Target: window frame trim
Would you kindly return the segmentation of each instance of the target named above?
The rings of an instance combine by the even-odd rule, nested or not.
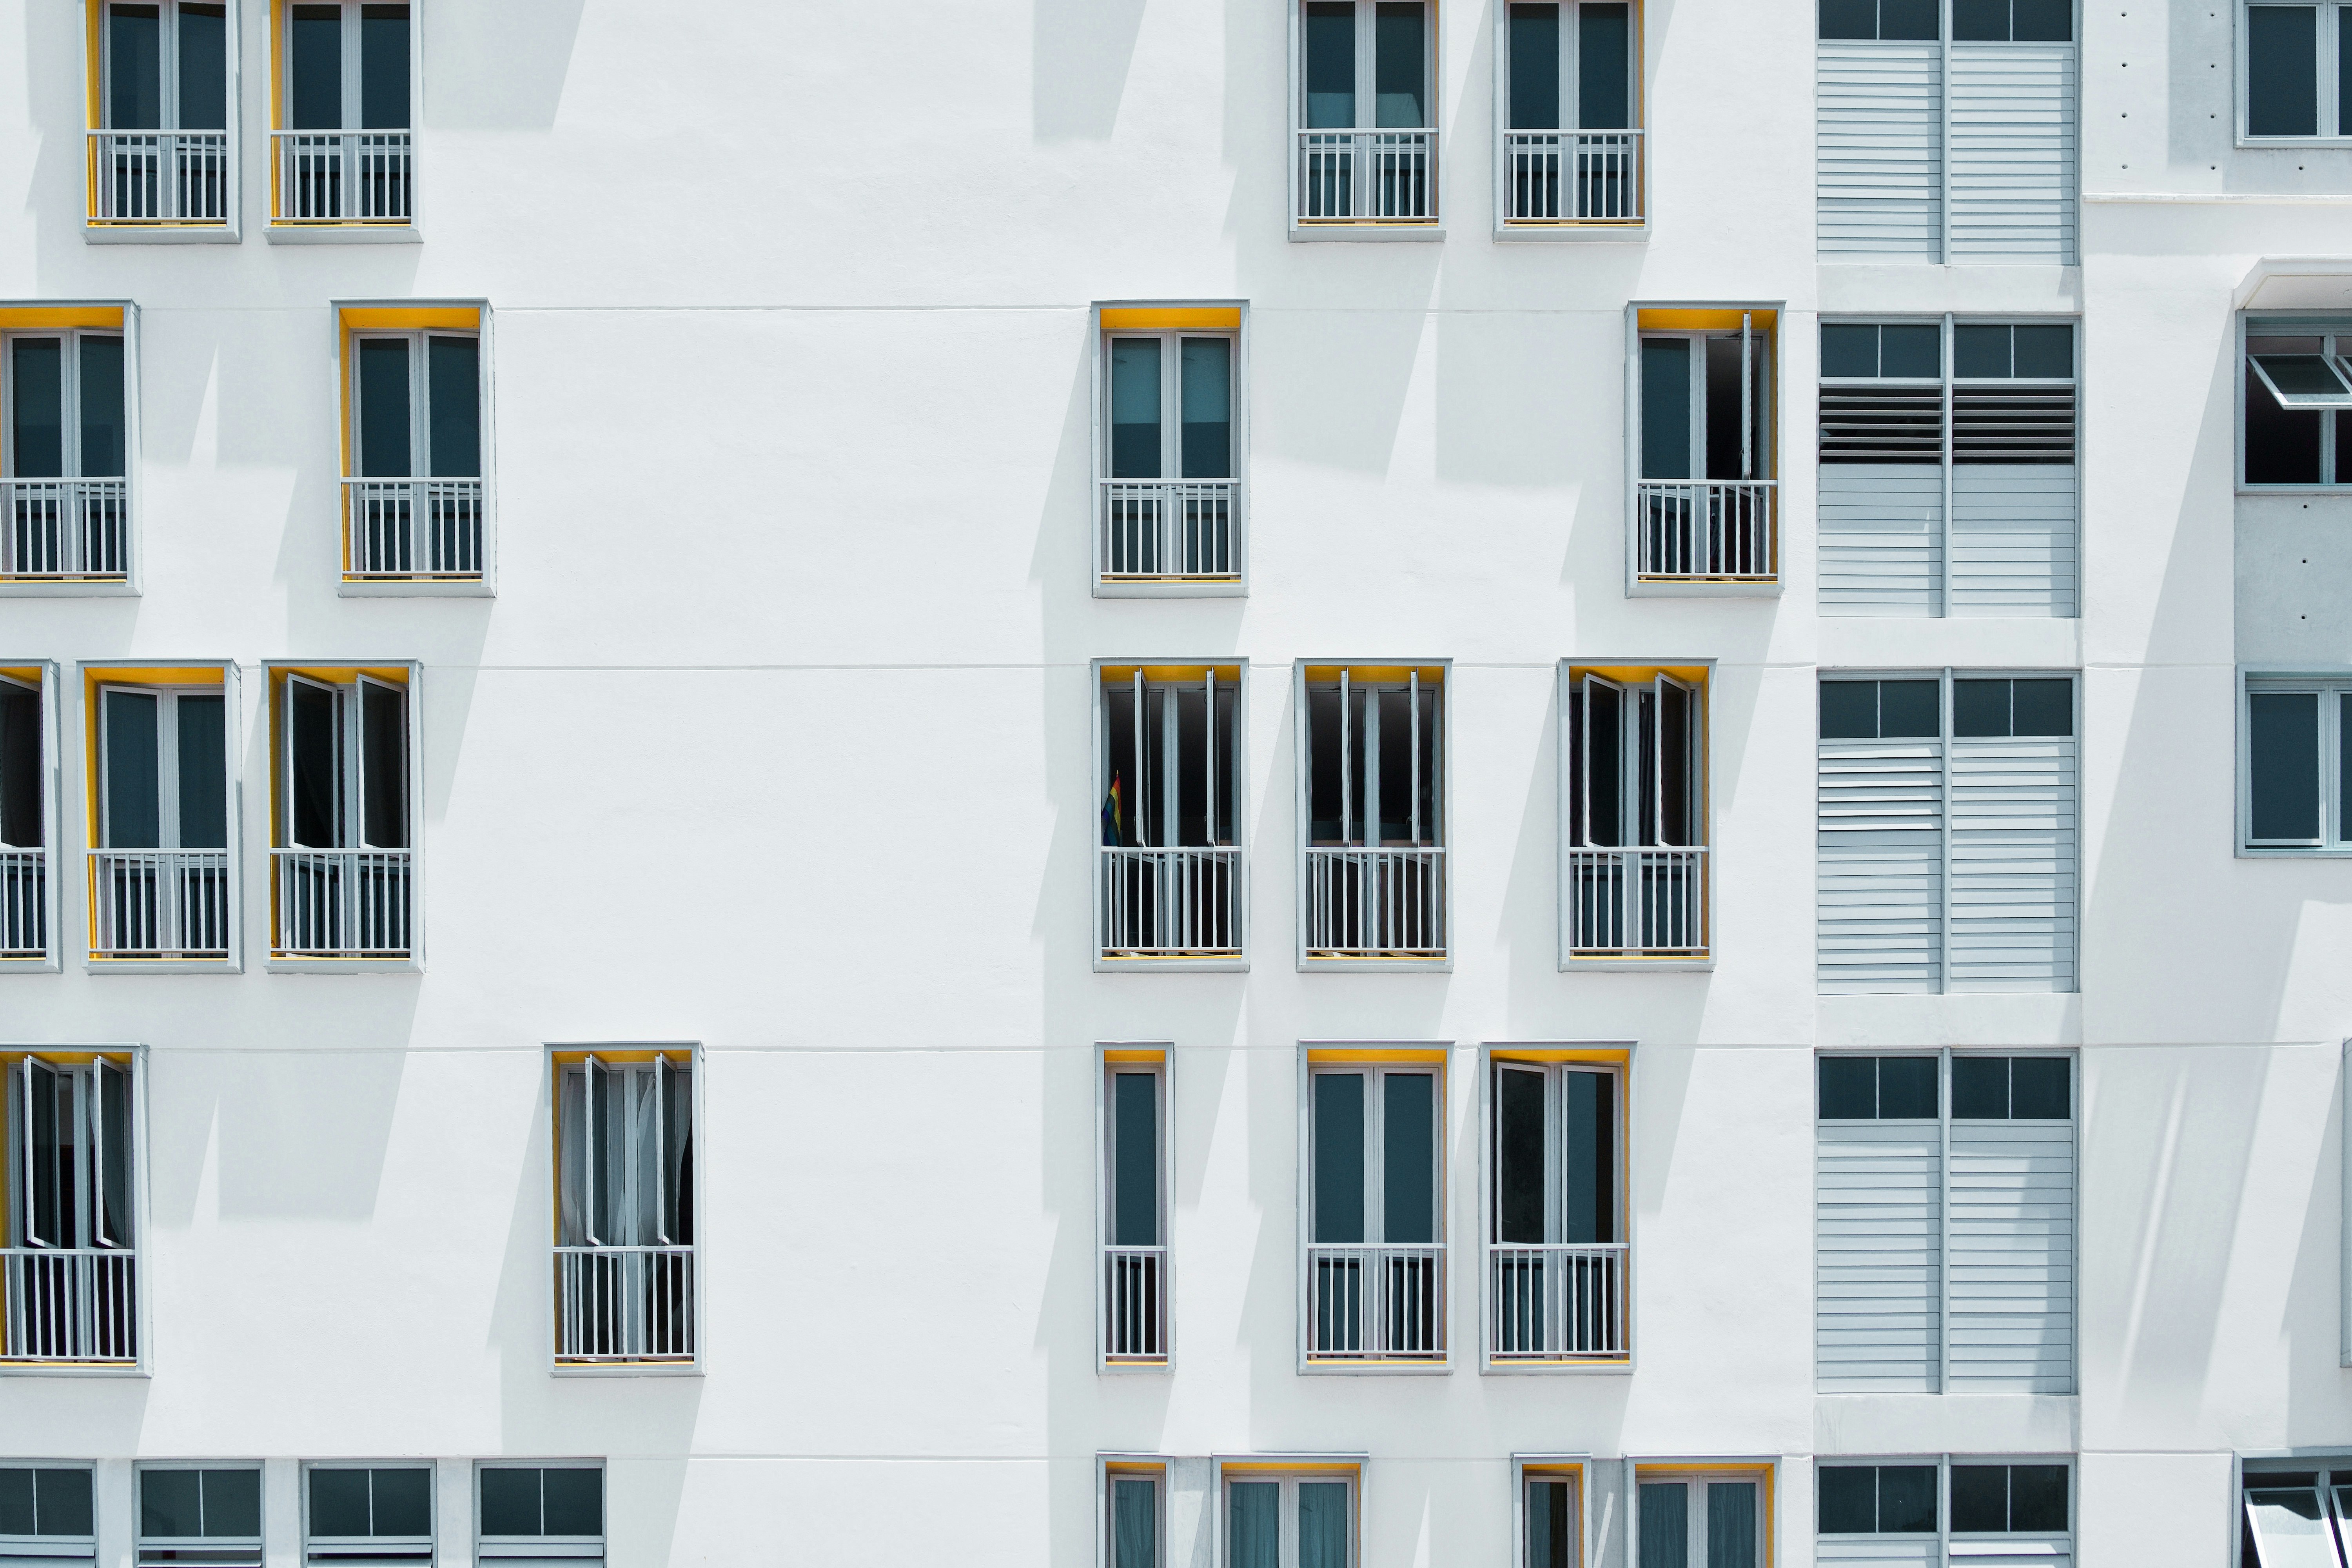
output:
[[[1249,592],[1250,398],[1251,308],[1246,299],[1165,300],[1096,300],[1090,308],[1089,402],[1090,477],[1086,506],[1091,596],[1097,598],[1173,597],[1246,597]],[[1235,577],[1144,581],[1108,580],[1100,490],[1110,467],[1110,342],[1117,336],[1160,336],[1165,341],[1224,335],[1232,344],[1230,426]],[[1116,326],[1106,324],[1106,313],[1146,312],[1173,316],[1191,311],[1234,311],[1234,326]],[[1164,404],[1163,428],[1162,451],[1175,441],[1181,468],[1181,405],[1171,420]],[[1162,363],[1163,400],[1172,373]],[[1175,374],[1176,394],[1181,397],[1181,365]]]
[[[1230,744],[1234,809],[1230,828],[1238,866],[1236,934],[1241,951],[1236,954],[1202,954],[1158,957],[1111,957],[1103,951],[1106,920],[1104,879],[1093,851],[1089,850],[1090,923],[1087,934],[1092,971],[1101,973],[1206,972],[1244,973],[1252,963],[1250,800],[1249,714],[1250,661],[1245,658],[1205,659],[1097,658],[1088,663],[1091,804],[1097,813],[1109,790],[1108,675],[1121,669],[1144,671],[1145,686],[1181,684],[1164,674],[1155,680],[1151,671],[1204,671],[1234,670],[1233,732]],[[1099,826],[1090,826],[1090,838],[1099,847]]]
[[[1370,1454],[1271,1453],[1223,1453],[1212,1457],[1213,1504],[1211,1510],[1214,1568],[1234,1568],[1231,1554],[1230,1488],[1235,1480],[1279,1481],[1277,1562],[1284,1568],[1297,1568],[1297,1485],[1301,1481],[1345,1480],[1349,1491],[1349,1528],[1346,1568],[1360,1568],[1362,1558],[1364,1497]]]
[[[332,1548],[349,1550],[377,1542],[390,1543],[394,1550],[413,1550],[421,1545],[428,1554],[428,1561],[438,1561],[441,1516],[438,1467],[435,1460],[347,1458],[301,1459],[297,1464],[297,1505],[301,1558],[307,1563],[315,1544],[322,1542]],[[311,1529],[310,1476],[316,1470],[352,1470],[370,1472],[383,1469],[421,1470],[427,1477],[428,1532],[425,1537],[371,1535],[361,1537],[316,1536]]]
[[[1173,1368],[1176,1318],[1171,1289],[1173,1273],[1174,1118],[1173,1071],[1175,1047],[1172,1041],[1105,1041],[1095,1046],[1096,1205],[1094,1279],[1096,1370],[1105,1375],[1166,1373]],[[1115,1194],[1113,1163],[1116,1150],[1111,1081],[1117,1072],[1147,1068],[1158,1080],[1156,1181],[1162,1268],[1160,1280],[1162,1352],[1158,1358],[1111,1357],[1108,1343],[1108,1294],[1103,1260],[1110,1249]],[[1166,1499],[1163,1491],[1160,1507],[1165,1523]]]
[[[486,1536],[481,1528],[482,1472],[493,1469],[594,1469],[600,1476],[600,1510],[602,1530],[592,1541],[598,1550],[596,1559],[581,1558],[583,1562],[603,1560],[612,1536],[611,1465],[605,1456],[572,1457],[508,1457],[474,1458],[468,1479],[471,1555],[477,1563],[483,1561],[482,1547],[487,1540],[502,1544],[539,1542],[570,1546],[588,1546],[592,1538],[568,1535]]]
[[[1291,690],[1294,738],[1294,941],[1296,967],[1299,973],[1356,972],[1452,973],[1456,954],[1453,918],[1454,835],[1453,824],[1454,746],[1452,737],[1455,667],[1451,658],[1300,658],[1292,664]],[[1310,957],[1307,940],[1310,916],[1308,851],[1312,845],[1312,781],[1308,712],[1309,670],[1345,671],[1353,685],[1357,673],[1381,670],[1435,671],[1435,679],[1421,682],[1436,694],[1436,838],[1430,846],[1445,856],[1437,913],[1446,947],[1442,957],[1370,956]],[[1370,690],[1401,683],[1384,676],[1364,682]]]
[[[2236,0],[2233,9],[2234,101],[2233,146],[2242,150],[2352,148],[2352,128],[2339,124],[2336,132],[2281,136],[2256,136],[2249,130],[2251,79],[2251,8],[2265,0]],[[2326,124],[2339,107],[2336,44],[2345,21],[2342,0],[2307,0],[2321,14],[2315,20],[2315,81],[2316,124]]]
[[[0,683],[23,689],[26,685],[19,672],[31,671],[37,676],[34,689],[39,716],[41,834],[38,845],[6,847],[11,849],[38,851],[45,870],[43,889],[38,902],[46,939],[44,953],[37,957],[0,958],[0,976],[62,972],[60,859],[65,840],[59,814],[62,799],[61,785],[60,662],[47,658],[21,660],[0,658]]]
[[[1172,1495],[1177,1457],[1160,1453],[1104,1450],[1095,1454],[1094,1473],[1097,1525],[1095,1548],[1097,1568],[1114,1568],[1113,1552],[1117,1521],[1114,1486],[1117,1480],[1148,1479],[1153,1483],[1155,1493],[1155,1554],[1151,1568],[1167,1568],[1171,1561],[1170,1530],[1173,1521]]]
[[[2352,783],[2343,768],[2344,700],[2352,700],[2352,667],[2321,668],[2241,664],[2236,665],[2233,723],[2233,760],[2234,795],[2232,858],[2242,860],[2283,858],[2332,859],[2352,858],[2352,810],[2346,809],[2345,791]],[[2318,840],[2255,842],[2252,836],[2252,778],[2251,700],[2254,694],[2305,694],[2316,695],[2317,802],[2320,833]],[[2346,1353],[2352,1356],[2352,1319],[2347,1319]],[[2352,1272],[2347,1272],[2347,1291],[2352,1291]],[[2345,837],[2330,839],[2330,829]]]
[[[238,243],[242,233],[242,0],[213,0],[226,6],[225,84],[226,156],[224,220],[104,219],[97,216],[97,184],[100,175],[92,132],[110,131],[109,53],[105,14],[110,0],[81,0],[84,20],[82,45],[85,65],[82,237],[86,244]],[[178,0],[170,0],[171,58],[163,64],[176,121]]]
[[[425,53],[422,29],[426,0],[393,0],[409,5],[409,124],[412,177],[409,191],[410,216],[405,221],[344,219],[285,219],[274,217],[279,176],[274,135],[290,128],[291,9],[298,0],[263,0],[267,6],[265,25],[264,140],[267,145],[265,204],[261,231],[268,243],[420,243],[425,213],[424,182],[415,177],[421,163]],[[349,104],[355,72],[360,68],[359,15],[363,0],[299,0],[305,4],[336,4],[343,9],[344,57],[341,65],[346,106],[342,118],[349,121],[359,117]],[[337,133],[354,132],[364,128],[346,124]]]

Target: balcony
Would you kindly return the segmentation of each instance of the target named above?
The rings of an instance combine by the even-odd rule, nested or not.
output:
[[[1570,957],[1583,959],[1704,959],[1710,952],[1709,850],[1706,847],[1570,847]]]
[[[129,548],[128,480],[122,478],[0,479],[0,509],[5,510],[5,532],[0,535],[0,578],[37,581],[124,580],[128,575]]]
[[[0,1287],[5,1287],[5,1333],[0,1333],[0,1363],[135,1363],[137,1357],[136,1253],[117,1249],[0,1248]]]
[[[1624,1244],[1490,1246],[1489,1353],[1495,1362],[1529,1362],[1623,1358],[1627,1355],[1626,1283],[1628,1248]]]
[[[0,848],[0,959],[46,959],[48,952],[46,922],[46,852],[38,848]]]
[[[1102,581],[1119,584],[1182,582],[1238,583],[1241,575],[1237,530],[1240,480],[1230,479],[1112,479],[1099,481]]]
[[[1298,132],[1297,219],[1302,224],[1352,223],[1433,224],[1437,218],[1437,131],[1415,130],[1314,130]]]
[[[1102,884],[1100,956],[1114,959],[1169,959],[1236,957],[1241,956],[1241,849],[1217,847],[1101,847],[1098,850]]]
[[[1167,1248],[1160,1247],[1113,1247],[1104,1248],[1105,1283],[1105,1359],[1111,1362],[1160,1363],[1167,1360]]]
[[[695,1354],[695,1252],[693,1247],[594,1246],[556,1247],[557,1329],[555,1354],[559,1361],[583,1363],[691,1361]]]
[[[346,580],[479,579],[483,574],[483,481],[478,478],[348,478],[344,479],[346,532]]]
[[[1511,131],[1503,133],[1500,155],[1505,182],[1505,222],[1509,225],[1547,226],[1582,224],[1636,226],[1644,221],[1643,171],[1643,131]]]
[[[1315,1360],[1360,1361],[1443,1361],[1446,1352],[1444,1246],[1318,1245],[1308,1247],[1308,1357]]]
[[[230,221],[232,154],[227,132],[114,131],[89,132],[93,221],[121,224],[142,223],[226,226]]]
[[[229,954],[233,929],[229,852],[225,849],[100,849],[89,854],[93,958],[124,960],[226,960]]]
[[[274,873],[273,953],[280,957],[331,959],[406,959],[411,953],[414,857],[408,849],[341,850],[274,847],[271,852]]]
[[[335,223],[405,224],[413,222],[414,160],[412,133],[407,130],[376,131],[276,131],[271,132],[274,163],[271,219],[281,224]]]
[[[1310,958],[1441,959],[1446,956],[1444,879],[1445,851],[1440,848],[1397,848],[1310,847],[1306,850],[1307,951]]]
[[[1636,498],[1637,576],[1643,581],[1777,583],[1776,480],[1646,480],[1639,482]]]

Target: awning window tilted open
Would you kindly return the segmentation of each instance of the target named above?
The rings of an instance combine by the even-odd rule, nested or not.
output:
[[[2248,357],[2259,379],[2283,409],[2352,409],[2352,365],[2340,356],[2311,353],[2254,353]]]

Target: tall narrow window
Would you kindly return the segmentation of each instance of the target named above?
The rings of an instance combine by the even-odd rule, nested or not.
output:
[[[556,1253],[557,1361],[570,1363],[690,1362],[697,1356],[692,1053],[683,1049],[559,1056],[558,1142],[560,1201]]]
[[[365,672],[332,672],[345,679],[323,679],[321,674],[275,671],[278,741],[273,953],[287,958],[401,959],[412,952],[414,864],[409,693],[406,684]]]
[[[1769,582],[1777,578],[1771,313],[1745,310],[1684,311],[1643,310],[1637,312],[1639,389],[1635,442],[1634,577],[1656,584]]]
[[[58,332],[17,332],[0,337],[5,356],[5,426],[0,432],[0,498],[5,498],[5,515],[0,515],[0,577],[105,580],[127,576],[129,548],[128,415],[123,337],[120,331],[75,330]]]
[[[1245,1468],[1228,1465],[1223,1482],[1225,1549],[1222,1561],[1226,1568],[1354,1568],[1358,1562],[1356,1541],[1356,1470],[1332,1468],[1285,1474],[1269,1466],[1250,1463]]]
[[[1516,0],[1507,5],[1506,121],[1499,167],[1504,186],[1504,229],[1573,223],[1639,224],[1643,215],[1634,5],[1625,0]]]
[[[1362,222],[1433,223],[1437,216],[1437,184],[1433,5],[1424,0],[1301,0],[1296,217],[1300,226]]]
[[[1168,1260],[1165,1174],[1165,1053],[1140,1051],[1106,1052],[1102,1089],[1102,1201],[1105,1230],[1103,1352],[1107,1363],[1157,1365],[1167,1361]]]
[[[1103,960],[1234,961],[1244,952],[1243,866],[1236,801],[1242,766],[1238,742],[1241,666],[1173,667],[1104,666],[1099,688],[1102,746],[1099,764],[1098,957]]]
[[[282,8],[282,33],[278,39],[281,86],[272,171],[273,222],[407,224],[413,217],[415,175],[411,132],[412,64],[410,5],[365,0],[299,0]]]
[[[1531,1461],[1520,1466],[1520,1568],[1583,1568],[1581,1468],[1538,1464]]]
[[[1166,1478],[1161,1468],[1112,1468],[1106,1472],[1108,1538],[1104,1554],[1108,1568],[1163,1568],[1161,1490]]]
[[[1100,310],[1097,542],[1097,590],[1127,594],[1204,594],[1239,591],[1243,573],[1242,517],[1244,432],[1238,412],[1241,309],[1237,307],[1105,307]]]
[[[1310,1071],[1309,1240],[1306,1260],[1308,1360],[1443,1361],[1446,1352],[1440,1070],[1433,1066],[1318,1066]]]
[[[1629,1352],[1625,1317],[1627,1257],[1620,1174],[1622,1165],[1622,1075],[1614,1066],[1496,1058],[1492,1065],[1490,1146],[1493,1152],[1488,1353],[1496,1363],[1621,1359]]]
[[[601,1465],[482,1461],[476,1473],[476,1535],[483,1560],[523,1558],[535,1564],[600,1563],[605,1559],[604,1478]]]
[[[0,1061],[6,1073],[8,1182],[4,1291],[9,1334],[0,1343],[0,1362],[135,1363],[138,1357],[136,1167],[131,1060],[104,1054],[62,1060],[28,1054]]]
[[[138,1568],[171,1568],[177,1563],[202,1563],[224,1568],[261,1568],[263,1545],[262,1471],[258,1464],[218,1465],[142,1464],[138,1470]]]
[[[92,1468],[89,1466],[44,1466],[0,1465],[0,1555],[17,1563],[29,1558],[35,1568],[61,1568],[94,1563],[96,1552]]]
[[[1707,957],[1711,951],[1709,851],[1706,846],[1705,693],[1701,669],[1612,669],[1605,674],[1571,666],[1564,668],[1565,822],[1561,894],[1562,933],[1567,960],[1685,960]]]
[[[1306,668],[1303,672],[1304,877],[1306,958],[1442,959],[1445,954],[1444,759],[1441,670],[1416,667],[1402,668]]]
[[[48,956],[47,794],[47,765],[43,694],[37,681],[0,674],[0,960],[46,960]]]
[[[229,103],[229,31],[226,5],[192,0],[106,0],[100,37],[99,87],[100,126],[91,134],[93,225],[159,224],[224,226],[233,221],[234,159]]]
[[[355,472],[347,479],[346,576],[356,579],[476,578],[484,573],[480,340],[475,333],[421,331],[357,334],[352,342],[350,446]]]
[[[412,1563],[429,1568],[434,1560],[434,1469],[428,1465],[372,1466],[321,1462],[306,1467],[303,1500],[305,1562],[314,1568],[336,1568],[341,1565],[388,1568]]]
[[[1677,1475],[1643,1469],[1637,1472],[1636,1528],[1639,1568],[1761,1568],[1766,1560],[1761,1500],[1765,1483],[1762,1476]]]
[[[218,689],[99,687],[98,845],[91,857],[92,955],[104,958],[218,960],[229,957],[234,930],[228,807],[229,769],[225,695]]]

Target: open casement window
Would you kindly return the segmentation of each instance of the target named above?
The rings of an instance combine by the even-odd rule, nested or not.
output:
[[[1352,223],[1435,223],[1438,213],[1434,0],[1298,0],[1297,161],[1294,170],[1296,221],[1299,226]]]
[[[236,156],[231,104],[233,23],[229,5],[192,0],[90,0],[92,107],[97,115],[90,132],[89,222],[101,229],[147,225],[227,229],[236,223]]]
[[[94,1563],[96,1554],[93,1469],[89,1465],[18,1465],[0,1466],[0,1563],[32,1568],[61,1568]]]
[[[485,574],[482,395],[483,375],[478,331],[418,331],[352,332],[350,342],[344,573],[346,582],[476,580]],[[416,313],[463,316],[466,311]]]
[[[105,1055],[45,1057],[27,1054],[0,1060],[6,1076],[7,1224],[0,1306],[0,1363],[134,1363],[139,1359],[135,1121],[131,1059]]]
[[[1102,1071],[1101,1198],[1103,1222],[1103,1358],[1113,1364],[1163,1364],[1168,1359],[1169,1261],[1167,1186],[1167,1086],[1165,1051],[1155,1049],[1106,1049]]]
[[[2241,846],[2246,851],[2352,852],[2352,724],[2347,724],[2346,702],[2352,700],[2352,674],[2336,679],[2248,677],[2241,736]]]
[[[274,955],[299,958],[405,959],[413,951],[415,865],[410,696],[407,685],[365,670],[310,671],[274,670],[278,756],[274,806]]]
[[[690,1361],[696,1356],[694,1100],[690,1050],[614,1051],[558,1056],[559,1206],[556,1256],[557,1360],[566,1362]]]
[[[514,1562],[518,1568],[549,1568],[550,1564],[604,1562],[605,1553],[604,1469],[601,1464],[482,1461],[476,1469],[476,1552],[481,1564]]]
[[[1104,1476],[1106,1535],[1102,1561],[1106,1568],[1166,1568],[1166,1510],[1167,1473],[1163,1465],[1130,1462],[1107,1464]]]
[[[1502,31],[1504,127],[1498,169],[1502,193],[1498,212],[1505,230],[1570,224],[1639,225],[1643,219],[1638,5],[1627,0],[1511,0]]]
[[[1562,672],[1566,688],[1562,921],[1565,960],[1702,960],[1711,954],[1711,908],[1707,819],[1705,669],[1570,666]]]
[[[230,836],[231,767],[227,699],[221,686],[96,684],[96,778],[90,879],[92,958],[217,961],[230,958],[236,939],[235,869]]]
[[[1223,1466],[1223,1568],[1356,1568],[1359,1469],[1352,1466],[1317,1467],[1286,1473],[1275,1466],[1253,1462]]]
[[[2070,616],[2077,614],[2079,512],[2074,332],[2073,323],[1976,321],[1946,318],[1939,321],[1823,322],[1820,414],[1822,608],[1824,615]]]
[[[1764,309],[1689,310],[1636,310],[1636,418],[1629,422],[1634,470],[1633,575],[1637,584],[1769,583],[1777,580],[1774,334],[1777,312]]]
[[[2343,138],[2352,135],[2352,60],[2346,56],[2352,44],[2352,28],[2340,4],[2263,4],[2240,0],[2237,23],[2242,74],[2241,80],[2242,135],[2251,140]]]
[[[1663,1468],[1637,1467],[1633,1529],[1635,1568],[1770,1568],[1770,1478],[1769,1472],[1710,1467],[1694,1473],[1680,1473]]]
[[[2332,1465],[2326,1461],[2250,1461],[2243,1465],[2239,1568],[2346,1568],[2352,1563],[2352,1457]]]
[[[1307,1360],[1312,1362],[1444,1362],[1447,1352],[1444,1182],[1443,1064],[1434,1056],[1405,1065],[1310,1058],[1304,1310]]]
[[[2331,488],[2352,485],[2352,321],[2273,319],[2245,321],[2242,406],[2242,483],[2247,487]]]
[[[0,671],[0,963],[45,962],[49,958],[48,933],[47,806],[49,770],[47,712],[39,668]]]
[[[1518,1519],[1517,1568],[1584,1568],[1584,1465],[1580,1462],[1529,1459],[1516,1463]]]
[[[1099,839],[1097,892],[1098,960],[1237,961],[1244,952],[1244,870],[1239,836],[1241,666],[1104,666],[1100,668]]]
[[[430,1465],[377,1465],[335,1462],[305,1466],[303,1504],[305,1564],[310,1568],[396,1568],[409,1564],[430,1568],[435,1557],[434,1470]]]
[[[1601,1060],[1523,1058],[1492,1058],[1490,1150],[1492,1153],[1488,1297],[1488,1355],[1497,1365],[1622,1359],[1630,1352],[1626,1321],[1628,1253],[1623,1192],[1624,1068]]]
[[[2071,1394],[2074,1387],[2075,1146],[2072,1058],[2063,1053],[1824,1055],[1818,1058],[1816,1274],[1818,1387],[1823,1392]]]
[[[119,330],[0,331],[0,348],[5,348],[5,430],[0,430],[0,577],[21,579],[121,579],[129,575],[129,424],[124,334]]]
[[[1446,955],[1445,905],[1444,670],[1433,667],[1303,667],[1301,740],[1304,784],[1303,949],[1305,958],[1442,959]]]
[[[414,218],[415,174],[412,121],[412,6],[368,0],[273,0],[272,223],[279,225],[352,224],[406,225]]]
[[[139,1568],[174,1568],[193,1563],[210,1568],[263,1568],[262,1470],[260,1465],[141,1464],[137,1472],[139,1521],[136,1561]]]

